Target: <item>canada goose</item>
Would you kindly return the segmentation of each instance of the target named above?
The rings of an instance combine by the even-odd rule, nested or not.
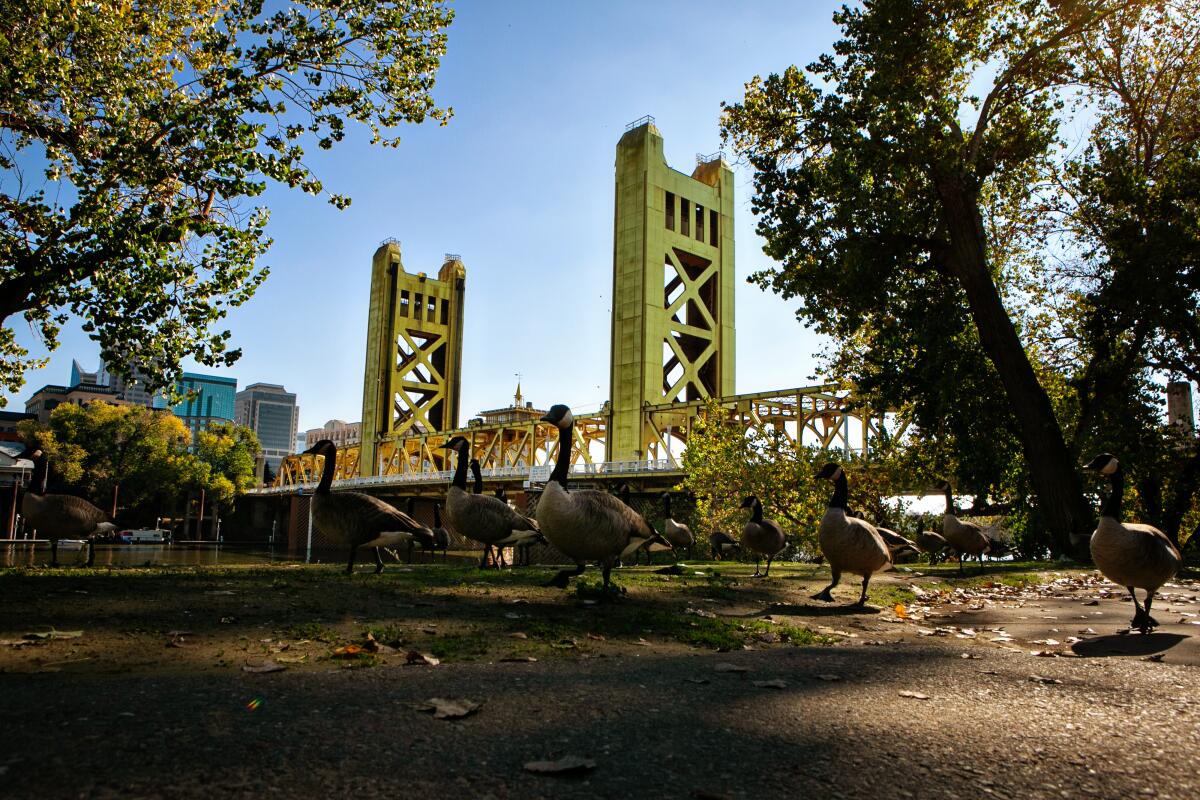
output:
[[[456,468],[452,483],[446,493],[446,509],[449,520],[459,533],[483,544],[486,548],[479,568],[486,568],[489,546],[501,546],[519,531],[527,532],[530,537],[536,536],[537,525],[534,521],[518,513],[505,502],[494,497],[483,494],[468,494],[466,480],[470,443],[463,436],[455,436],[442,447],[457,453]],[[476,477],[476,486],[482,489],[482,477]],[[493,564],[499,569],[499,561],[493,558]]]
[[[692,548],[695,541],[694,535],[688,526],[673,519],[671,513],[671,497],[668,491],[664,496],[665,511],[663,537],[675,548],[687,548],[689,559],[692,554]]]
[[[876,531],[884,541],[891,555],[891,561],[895,564],[897,558],[910,553],[914,555],[920,551],[915,542],[893,530],[879,525],[874,526]],[[851,516],[847,514],[848,519]]]
[[[933,531],[925,531],[924,526],[924,519],[920,518],[918,522],[918,528],[915,538],[916,545],[921,551],[929,556],[931,564],[936,564],[940,556],[949,546],[944,537]]]
[[[489,544],[485,544],[480,564],[480,569],[485,569],[490,561],[494,568],[499,569],[504,565],[502,552]],[[472,478],[473,494],[478,495],[483,494],[484,488],[481,470],[481,464],[477,458],[472,458],[469,463],[469,468]],[[495,496],[499,499],[504,500],[499,493],[503,490],[498,490]]]
[[[779,525],[773,520],[763,518],[762,504],[756,496],[750,494],[739,507],[752,509],[751,518],[744,524],[741,540],[741,545],[756,555],[756,570],[753,577],[760,577],[759,566],[761,556],[765,556],[767,561],[766,571],[760,576],[767,578],[772,559],[786,547],[786,538]]]
[[[603,586],[606,592],[610,586],[610,574],[613,566],[622,556],[626,556],[653,540],[666,543],[649,525],[643,517],[611,494],[594,490],[568,491],[567,479],[573,441],[573,416],[566,405],[556,404],[540,419],[559,427],[559,445],[554,469],[537,506],[536,514],[542,532],[553,546],[577,564],[576,570],[561,570],[546,584],[565,589],[570,578],[584,573],[586,561],[599,561],[603,572]]]
[[[1121,522],[1124,482],[1123,470],[1117,458],[1107,453],[1101,453],[1083,468],[1097,471],[1109,477],[1111,492],[1100,512],[1100,520],[1090,539],[1091,554],[1096,565],[1106,578],[1127,588],[1133,600],[1135,614],[1130,626],[1146,634],[1159,624],[1150,614],[1152,601],[1157,589],[1174,577],[1181,564],[1180,552],[1163,532],[1150,525]],[[1146,592],[1144,607],[1139,605],[1134,589],[1141,588]]]
[[[975,555],[979,563],[981,574],[983,569],[983,555],[989,543],[982,526],[977,523],[961,520],[955,517],[951,483],[942,479],[936,486],[945,493],[946,509],[943,519],[943,536],[949,546],[958,552],[960,572],[962,574],[964,558],[968,555]]]
[[[444,562],[446,560],[450,535],[442,525],[440,511],[441,503],[434,503],[434,526],[431,531],[432,538],[430,547],[427,551],[431,561],[437,551],[442,550]],[[410,542],[408,548],[408,562],[412,563],[412,553],[415,542]],[[409,514],[412,515],[412,498],[409,500]]]
[[[645,554],[647,558],[647,565],[653,564],[653,554],[664,552],[669,552],[673,560],[675,553],[675,549],[673,545],[661,537],[646,540],[640,547],[632,551],[635,566],[639,564],[641,553]],[[631,490],[628,483],[622,483],[616,495],[621,502],[633,510],[634,505],[631,501]],[[622,559],[630,553],[622,553]],[[621,559],[617,563],[620,565]]]
[[[723,560],[728,557],[735,551],[740,550],[741,546],[739,542],[727,533],[720,531],[716,531],[709,535],[709,540],[711,556],[713,560]]]
[[[892,563],[889,547],[875,526],[860,519],[847,516],[845,510],[848,484],[844,469],[835,463],[828,463],[818,472],[816,477],[834,482],[835,488],[819,527],[819,546],[831,566],[832,583],[812,598],[828,602],[834,601],[830,590],[838,585],[842,572],[850,572],[862,576],[862,592],[856,606],[865,606],[869,581],[872,574],[890,567]]]
[[[378,498],[359,492],[331,492],[331,485],[336,466],[336,447],[331,440],[322,439],[304,453],[324,456],[322,477],[311,498],[313,520],[326,535],[333,536],[349,546],[349,555],[346,572],[352,574],[358,548],[373,547],[377,566],[375,572],[380,573],[385,569],[380,549],[406,545],[415,539],[424,548],[432,547],[432,532],[411,517]]]
[[[27,529],[34,529],[40,537],[48,539],[51,545],[51,566],[58,566],[57,551],[60,538],[85,539],[88,547],[86,566],[93,566],[95,557],[94,538],[98,535],[112,531],[117,527],[109,515],[86,500],[71,495],[46,493],[48,474],[48,457],[42,450],[26,448],[20,457],[32,459],[34,466],[29,485],[22,498],[21,511]]]

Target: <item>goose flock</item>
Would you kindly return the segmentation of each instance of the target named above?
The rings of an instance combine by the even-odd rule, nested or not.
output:
[[[332,440],[320,440],[305,453],[324,457],[321,478],[312,495],[312,520],[326,538],[347,549],[347,573],[352,573],[359,549],[373,548],[377,574],[384,570],[382,551],[406,546],[410,563],[414,547],[446,558],[451,533],[442,525],[442,509],[455,532],[484,546],[480,568],[505,566],[504,549],[514,547],[514,565],[528,565],[531,546],[546,543],[576,564],[560,571],[544,585],[564,588],[593,561],[601,567],[604,592],[611,590],[611,570],[627,558],[644,553],[691,551],[697,539],[690,528],[672,517],[670,494],[665,492],[662,534],[631,506],[628,483],[616,495],[593,489],[571,488],[568,477],[574,443],[574,418],[567,405],[555,405],[539,420],[558,427],[559,440],[553,469],[532,517],[519,513],[499,489],[494,497],[484,494],[479,460],[471,458],[471,443],[462,436],[454,436],[443,446],[455,459],[454,475],[441,502],[434,503],[432,529],[415,520],[411,497],[407,514],[371,495],[350,491],[332,492],[337,450]],[[933,563],[949,552],[957,557],[961,574],[968,559],[974,555],[982,572],[984,554],[999,555],[1006,545],[996,531],[957,516],[952,485],[943,479],[936,486],[946,499],[941,533],[926,529],[921,517],[913,539],[854,515],[848,503],[848,479],[842,465],[825,463],[815,477],[832,482],[834,488],[817,530],[820,553],[831,569],[831,583],[812,598],[829,603],[844,574],[861,576],[861,591],[853,606],[864,607],[872,575],[891,568],[900,556],[922,553]],[[1083,467],[1109,479],[1110,490],[1089,543],[1095,565],[1106,578],[1128,589],[1135,611],[1130,627],[1147,634],[1159,624],[1150,614],[1156,592],[1181,569],[1181,552],[1163,532],[1150,525],[1122,520],[1124,473],[1118,458],[1102,452]],[[20,455],[33,461],[34,469],[20,506],[27,527],[51,542],[52,565],[56,565],[59,539],[85,539],[88,544],[87,566],[94,564],[94,538],[117,528],[111,516],[80,497],[46,493],[49,459],[41,450],[28,448]],[[771,565],[788,544],[780,523],[765,517],[762,499],[750,494],[740,506],[750,512],[739,539],[721,530],[707,537],[712,560],[723,560],[746,552],[755,556],[755,577],[768,577]],[[467,471],[473,472],[473,492],[468,490]],[[1145,592],[1141,603],[1134,590]]]

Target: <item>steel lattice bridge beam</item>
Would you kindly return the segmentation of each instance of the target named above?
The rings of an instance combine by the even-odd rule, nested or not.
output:
[[[450,431],[380,440],[376,473],[364,478],[358,444],[338,449],[335,488],[364,490],[406,486],[414,490],[446,484],[453,476],[451,459],[442,446],[454,436],[465,436],[487,482],[529,481],[534,484],[546,482],[557,453],[558,431],[554,425],[534,421],[517,424],[488,426],[474,425]],[[729,396],[715,401],[726,413],[749,429],[772,430],[797,443],[848,453],[869,453],[869,441],[902,435],[906,426],[902,421],[892,433],[885,430],[885,413],[858,409],[847,392],[830,383],[816,386]],[[571,477],[600,483],[638,479],[670,484],[683,476],[680,459],[693,425],[710,401],[697,400],[646,407],[643,411],[643,458],[635,461],[604,461],[609,410],[575,416]],[[321,463],[312,455],[292,455],[282,461],[274,485],[248,491],[253,495],[290,494],[314,487],[320,477]]]

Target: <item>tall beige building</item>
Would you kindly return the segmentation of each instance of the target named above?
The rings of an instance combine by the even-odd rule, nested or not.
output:
[[[305,435],[305,448],[312,448],[319,440],[327,439],[331,441],[339,448],[357,444],[361,441],[361,422],[355,422],[349,423],[342,420],[334,419],[326,422],[322,427],[306,430]]]

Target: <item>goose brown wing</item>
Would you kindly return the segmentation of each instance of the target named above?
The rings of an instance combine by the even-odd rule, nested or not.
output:
[[[55,499],[63,513],[69,515],[74,519],[83,524],[89,524],[93,527],[105,522],[112,522],[112,517],[91,503],[81,498],[69,495],[46,495],[47,500]]]
[[[410,516],[387,503],[373,496],[356,492],[339,492],[329,495],[328,502],[342,514],[352,515],[358,519],[363,529],[382,532],[401,531],[413,532],[426,528]]]
[[[590,490],[571,492],[572,497],[584,515],[590,518],[605,516],[611,517],[628,527],[630,535],[649,538],[655,533],[642,516],[616,497],[605,492]]]
[[[1150,525],[1138,523],[1124,523],[1124,528],[1141,534],[1138,541],[1142,555],[1148,561],[1161,561],[1165,564],[1172,561],[1178,563],[1180,559],[1180,555],[1177,549],[1164,532]]]

